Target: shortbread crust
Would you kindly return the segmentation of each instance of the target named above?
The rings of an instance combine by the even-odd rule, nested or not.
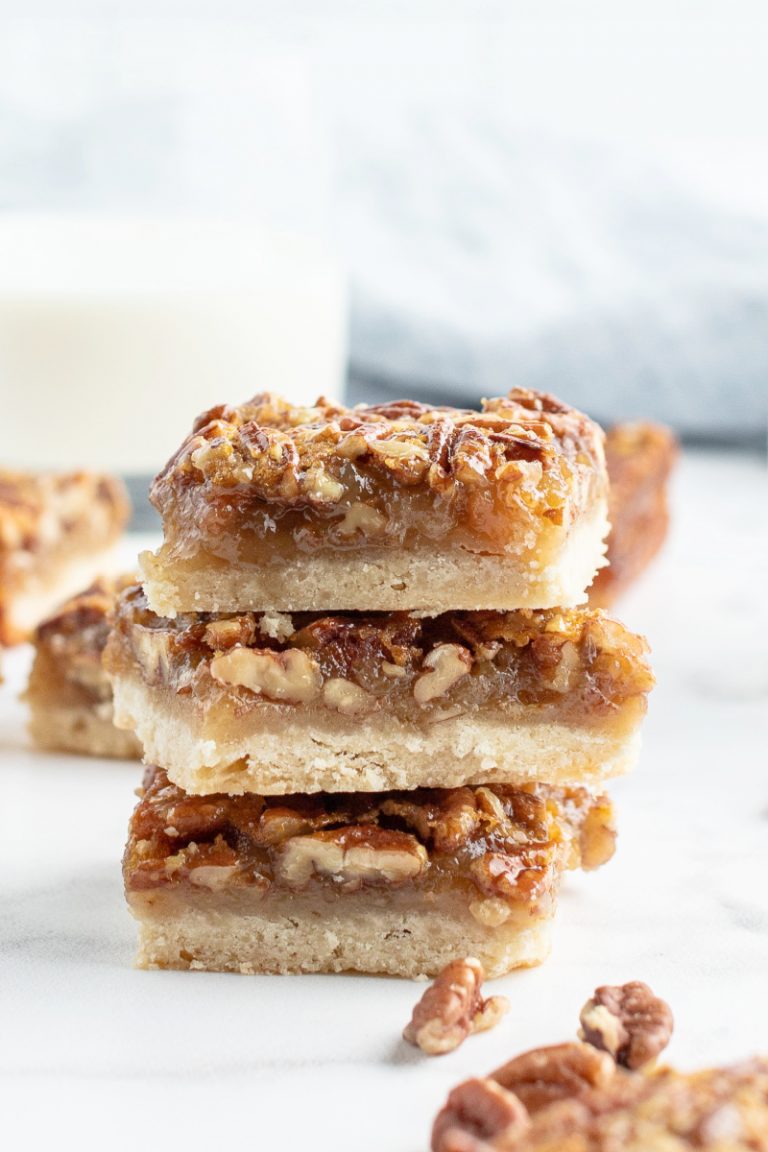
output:
[[[168,617],[184,611],[238,611],[258,605],[263,609],[386,610],[405,608],[433,612],[455,609],[567,606],[584,600],[584,590],[603,561],[607,494],[602,432],[589,418],[545,395],[517,389],[506,397],[484,402],[482,412],[430,407],[412,402],[348,409],[321,399],[313,408],[297,408],[267,393],[237,408],[222,406],[200,416],[193,431],[152,486],[152,500],[162,515],[165,541],[159,552],[141,557],[147,594],[153,609]]]
[[[117,729],[114,724],[111,703],[80,705],[57,705],[40,701],[38,706],[33,706],[29,724],[29,732],[38,747],[51,750],[69,752],[97,757],[134,760],[141,757],[141,747],[133,732]]]
[[[209,554],[166,561],[166,545],[156,553],[144,552],[139,557],[149,601],[158,613],[173,619],[179,612],[201,611],[236,612],[254,604],[266,611],[369,610],[412,610],[434,615],[447,611],[572,606],[584,603],[597,567],[602,565],[608,522],[603,505],[572,529],[557,558],[543,559],[532,556],[522,565],[508,558],[474,553],[460,546],[417,546],[407,552],[368,547],[355,554],[331,552],[283,557],[265,552],[260,566],[232,566]]]
[[[286,896],[266,910],[247,898],[231,906],[211,894],[199,893],[142,892],[129,894],[129,908],[140,923],[137,967],[148,969],[186,969],[253,974],[328,973],[355,972],[413,978],[436,976],[449,961],[469,954],[480,960],[488,978],[501,976],[514,969],[539,965],[550,952],[551,917],[536,915],[491,928],[478,923],[460,902],[438,899],[434,905],[400,903],[395,909],[384,900],[372,900],[369,894],[350,894],[337,906],[320,908],[317,902]]]

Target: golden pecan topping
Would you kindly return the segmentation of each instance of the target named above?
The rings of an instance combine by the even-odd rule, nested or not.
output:
[[[655,995],[645,982],[633,981],[620,986],[602,986],[596,989],[592,998],[585,1004],[580,1013],[581,1037],[596,1048],[606,1051],[620,1064],[630,1069],[638,1069],[654,1060],[669,1042],[673,1029],[673,1015],[668,1004]]]
[[[289,887],[320,884],[328,888],[412,884],[422,891],[440,891],[447,875],[460,875],[470,911],[479,923],[494,928],[526,906],[540,909],[566,866],[579,864],[562,847],[572,845],[591,800],[587,791],[538,787],[535,794],[511,787],[491,786],[368,793],[324,793],[262,797],[256,794],[195,796],[170,783],[162,769],[147,772],[142,799],[133,816],[126,858],[126,879],[130,888],[146,888],[187,881],[187,869],[165,874],[165,861],[194,845],[194,866],[238,864],[232,882],[241,885],[264,881]],[[489,862],[490,882],[483,861]]]
[[[495,1026],[509,1009],[509,1002],[505,997],[497,996],[484,1000],[481,994],[484,972],[481,963],[473,957],[454,961],[445,967],[414,1008],[411,1020],[403,1032],[403,1038],[429,1055],[444,1054],[457,1048],[470,1033],[486,1030]]]
[[[218,406],[196,420],[194,430],[155,481],[150,498],[164,515],[177,501],[188,511],[193,490],[204,489],[207,501],[198,525],[201,534],[219,534],[221,519],[246,506],[267,512],[273,532],[272,510],[308,515],[308,521],[330,525],[331,546],[357,535],[379,537],[392,527],[394,537],[409,529],[410,519],[399,506],[413,488],[417,504],[425,495],[440,514],[448,530],[460,524],[481,535],[492,547],[505,550],[516,519],[522,520],[522,535],[534,515],[561,524],[607,494],[602,432],[590,419],[547,396],[515,389],[508,396],[485,402],[481,411],[436,407],[406,401],[380,406],[345,408],[321,398],[313,406],[293,406],[272,393],[263,393],[236,407]],[[307,523],[302,515],[289,526],[306,534]],[[207,511],[217,502],[220,509],[207,521]],[[368,506],[371,492],[377,493],[376,507]]]

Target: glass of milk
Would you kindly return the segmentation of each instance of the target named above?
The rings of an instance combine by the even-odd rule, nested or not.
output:
[[[252,222],[187,218],[161,219],[34,217],[0,214],[0,393],[3,417],[3,463],[34,468],[97,468],[138,475],[156,471],[180,443],[198,413],[218,403],[237,403],[262,390],[274,390],[297,402],[310,402],[323,393],[337,397],[343,385],[346,353],[346,310],[344,276],[333,255],[319,240],[265,229]]]
[[[333,147],[311,47],[277,19],[134,20],[123,16],[56,18],[6,21],[0,39],[0,205],[0,404],[4,423],[0,464],[39,468],[101,468],[144,477],[161,467],[203,409],[272,389],[297,402],[342,392],[346,355],[346,283],[335,245]]]

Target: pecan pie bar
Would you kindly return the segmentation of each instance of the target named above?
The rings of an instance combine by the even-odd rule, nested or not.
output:
[[[141,748],[134,733],[114,727],[111,683],[102,666],[102,656],[110,628],[110,619],[117,593],[132,582],[130,576],[116,579],[101,578],[89,588],[65,603],[61,608],[37,627],[33,637],[35,655],[25,696],[30,708],[30,735],[40,747],[98,756],[125,758],[140,758]]]
[[[158,553],[142,555],[146,591],[152,608],[165,617],[188,611],[293,610],[420,610],[434,614],[444,610],[568,606],[586,600],[585,590],[603,561],[608,486],[601,429],[586,417],[549,396],[516,389],[506,397],[485,401],[481,411],[435,408],[407,400],[383,406],[346,408],[321,399],[311,408],[298,408],[268,393],[238,407],[219,406],[201,415],[191,434],[152,485],[151,498],[162,517],[165,541]]]
[[[433,1128],[432,1152],[670,1152],[768,1152],[768,1058],[755,1058],[733,1066],[682,1073],[671,1068],[633,1073],[615,1066],[608,1056],[578,1044],[564,1044],[527,1052],[487,1078],[467,1080],[452,1091]]]
[[[114,627],[104,657],[114,685],[116,723],[136,730],[149,762],[165,766],[172,780],[190,792],[378,791],[391,788],[450,787],[465,783],[545,781],[551,783],[593,782],[629,769],[634,760],[652,678],[645,641],[598,611],[586,609],[442,614],[437,617],[415,617],[405,613],[340,615],[265,613],[181,615],[171,622],[152,613],[139,586],[125,591],[117,604]]]
[[[608,539],[608,566],[601,569],[589,591],[590,605],[607,608],[617,600],[659,552],[667,533],[669,522],[667,483],[677,455],[677,443],[671,431],[665,427],[646,423],[616,425],[606,435],[606,455],[610,484],[609,506],[610,532]]]
[[[325,972],[350,970],[406,976],[435,975],[450,961],[471,953],[491,976],[540,962],[548,951],[548,933],[561,873],[571,867],[596,868],[612,856],[615,837],[609,801],[581,789],[487,787],[362,794],[192,797],[168,782],[165,772],[151,767],[131,823],[123,867],[127,900],[140,925],[139,966],[254,972]]]
[[[124,487],[116,477],[81,472],[66,474],[28,473],[0,470],[0,644],[13,644],[25,639],[41,619],[65,599],[82,588],[100,572],[113,567],[111,548],[123,530],[129,514],[129,503]]]

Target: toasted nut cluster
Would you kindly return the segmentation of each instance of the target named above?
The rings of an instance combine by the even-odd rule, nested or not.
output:
[[[438,1115],[433,1126],[431,1147],[434,1152],[487,1152],[523,1134],[531,1125],[526,1110],[514,1095],[504,1090],[491,1079],[470,1079],[457,1086],[450,1094],[445,1105]]]
[[[517,1097],[531,1115],[556,1102],[577,1098],[589,1089],[604,1087],[614,1074],[615,1064],[609,1056],[584,1043],[570,1042],[529,1051],[513,1059],[491,1074],[492,1079]]]
[[[667,1003],[655,995],[645,982],[633,981],[620,986],[602,986],[597,988],[592,998],[585,1004],[580,1013],[581,1037],[596,1048],[608,1052],[618,1064],[633,1070],[643,1067],[653,1061],[668,1044],[673,1030],[673,1015]]]
[[[423,668],[428,669],[418,677],[414,685],[413,694],[417,703],[424,704],[444,695],[464,676],[470,671],[472,664],[472,657],[469,651],[461,645],[448,643],[437,645],[424,659]]]
[[[498,1152],[517,1146],[517,1141],[530,1130],[534,1119],[541,1115],[554,1116],[567,1134],[572,1120],[579,1115],[580,1100],[595,1090],[605,1090],[615,1074],[616,1066],[610,1057],[586,1044],[567,1043],[529,1051],[515,1058],[484,1080],[470,1080],[454,1089],[435,1121],[432,1134],[432,1152]],[[552,1152],[561,1145],[553,1144]]]
[[[115,578],[101,577],[86,589],[62,604],[35,628],[33,642],[37,650],[36,673],[29,683],[34,696],[38,687],[45,690],[45,698],[48,698],[49,679],[54,669],[56,677],[77,685],[96,701],[110,701],[112,696],[111,686],[101,663],[101,656],[110,632],[112,613],[117,593],[134,583],[128,575]]]
[[[432,1152],[649,1152],[683,1152],[696,1149],[712,1152],[764,1152],[768,1147],[768,1059],[758,1058],[723,1068],[716,1068],[684,1074],[668,1068],[654,1072],[631,1072],[618,1067],[606,1085],[586,1090],[579,1098],[560,1100],[530,1115],[515,1096],[488,1080],[470,1080],[454,1089],[435,1121],[432,1137]]]
[[[495,1026],[509,1009],[509,1003],[505,997],[497,996],[484,1000],[481,994],[484,972],[480,962],[472,957],[454,961],[447,965],[415,1006],[411,1020],[403,1032],[404,1039],[429,1055],[444,1054],[457,1048],[470,1033],[487,1030]]]
[[[530,1051],[514,1059],[484,1080],[468,1080],[454,1089],[435,1121],[432,1134],[432,1152],[495,1152],[517,1146],[517,1141],[530,1130],[533,1118],[542,1113],[555,1115],[568,1132],[568,1121],[578,1115],[579,1099],[594,1090],[606,1089],[617,1068],[609,1057],[584,1044],[570,1043]]]

